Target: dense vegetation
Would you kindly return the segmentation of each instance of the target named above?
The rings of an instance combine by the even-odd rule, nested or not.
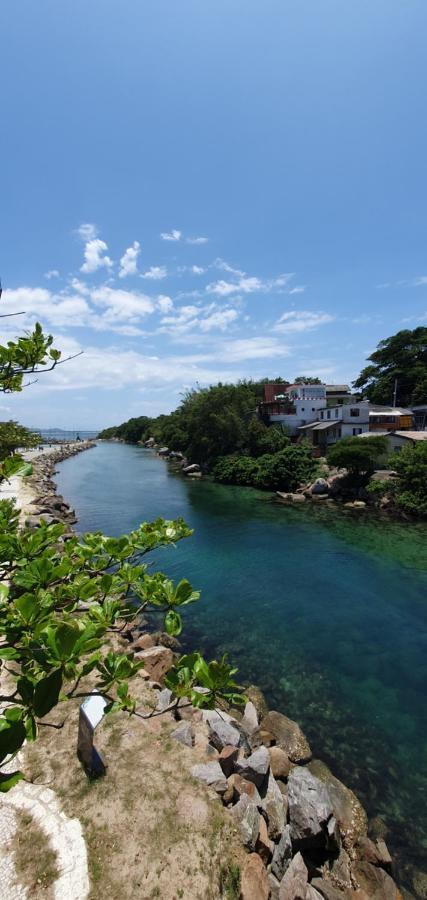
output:
[[[377,404],[390,405],[393,401],[395,386],[397,381],[396,401],[398,406],[409,406],[427,402],[427,327],[421,326],[413,330],[403,330],[392,336],[381,341],[376,349],[369,358],[370,364],[363,369],[359,377],[354,383],[354,387],[362,392],[365,397]]]
[[[349,473],[359,476],[372,474],[376,465],[387,457],[388,449],[387,440],[382,436],[371,436],[366,438],[352,437],[343,438],[328,449],[327,456],[327,460],[330,465],[348,469]]]
[[[169,415],[162,415],[155,419],[144,417],[134,418],[114,428],[110,428],[100,432],[99,437],[104,438],[114,437],[133,443],[154,437],[158,443],[168,446],[172,450],[181,450],[189,459],[207,467],[212,466],[218,458],[229,454],[240,453],[257,456],[263,453],[275,453],[287,443],[286,437],[281,428],[269,429],[256,418],[256,408],[263,394],[264,382],[241,381],[237,384],[221,384],[188,392],[177,409]]]
[[[129,654],[116,653],[108,648],[107,636],[136,613],[135,600],[141,611],[149,605],[163,612],[165,630],[172,635],[180,634],[182,627],[181,609],[200,598],[185,579],[176,585],[160,572],[152,573],[145,561],[146,555],[157,548],[170,545],[192,533],[182,520],[145,523],[131,533],[114,539],[99,533],[65,536],[65,525],[41,523],[37,528],[19,528],[17,511],[11,501],[3,500],[0,504],[0,669],[2,685],[0,723],[0,763],[9,763],[25,742],[36,740],[40,722],[60,702],[84,696],[90,691],[101,692],[108,702],[105,712],[122,710],[145,717],[156,713],[137,713],[128,683],[143,665]],[[233,680],[234,670],[225,660],[206,662],[197,652],[182,657],[168,674],[166,681],[176,702],[183,698],[195,706],[211,708],[222,701],[240,704],[243,699]],[[20,390],[27,372],[44,371],[59,364],[61,353],[51,348],[53,338],[44,336],[38,324],[33,333],[0,349],[0,391]],[[4,444],[5,457],[0,478],[15,473],[32,471],[13,450],[15,445],[11,440]],[[22,777],[22,772],[9,770],[0,774],[0,792],[9,791]],[[18,427],[14,437],[21,443],[25,436]],[[92,680],[89,687],[84,680],[89,674]]]
[[[405,511],[423,518],[427,518],[427,441],[419,441],[414,446],[410,445],[405,447],[397,454],[393,455],[392,464],[394,469],[398,472],[399,478],[395,493],[395,499],[398,506]]]
[[[290,444],[277,453],[260,455],[256,458],[245,456],[230,456],[220,459],[216,464],[213,470],[214,478],[223,483],[246,485],[273,490],[294,491],[300,485],[308,482],[315,477],[317,469],[317,463],[312,457],[311,447],[307,444],[300,445]]]

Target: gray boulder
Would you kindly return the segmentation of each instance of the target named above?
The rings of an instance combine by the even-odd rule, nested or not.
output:
[[[306,896],[308,883],[308,873],[303,859],[301,853],[297,853],[289,866],[282,879],[279,890],[279,900],[306,900]]]
[[[261,728],[273,735],[277,746],[284,750],[291,761],[295,763],[301,763],[309,761],[312,755],[308,741],[297,723],[280,713],[275,711],[270,711],[263,719],[261,723]]]
[[[227,789],[227,782],[218,761],[208,763],[202,764],[198,764],[192,767],[190,771],[192,776],[197,779],[204,782],[222,795]]]
[[[184,721],[171,733],[171,737],[180,743],[186,746],[191,748],[194,743],[194,731],[190,722]]]
[[[327,480],[323,478],[318,478],[312,485],[309,492],[313,495],[324,495],[329,493],[329,485]]]
[[[340,886],[339,888],[326,878],[312,878],[311,886],[316,892],[317,896],[325,900],[350,900],[354,895],[351,883],[348,887]]]
[[[231,810],[232,815],[238,827],[244,844],[247,849],[254,852],[259,832],[260,814],[255,804],[247,794],[242,794],[237,804]]]
[[[197,464],[191,464],[186,466],[182,468],[182,470],[184,474],[189,475],[187,474],[192,474],[198,472],[200,472],[200,466]]]
[[[241,725],[245,732],[249,735],[253,733],[253,732],[259,725],[257,712],[255,706],[252,701],[248,701],[245,706],[244,715],[242,720]]]
[[[273,853],[273,857],[271,865],[271,872],[280,882],[283,876],[290,864],[292,859],[292,847],[289,824],[287,825],[284,830],[279,842],[275,848]]]
[[[286,809],[284,799],[280,790],[271,772],[269,774],[267,790],[262,800],[262,808],[266,815],[268,826],[268,836],[274,840],[278,840],[284,829],[286,821]]]
[[[367,834],[368,823],[366,813],[358,799],[352,791],[336,778],[332,774],[326,764],[318,760],[314,760],[307,765],[310,772],[326,786],[332,803],[333,813],[338,823],[345,849],[350,849]]]
[[[237,760],[235,766],[236,772],[249,781],[253,782],[258,788],[262,788],[269,770],[270,762],[268,751],[266,747],[261,746],[248,757],[245,759]]]
[[[209,734],[210,740],[213,745],[218,751],[222,751],[225,746],[229,746],[238,747],[240,743],[240,733],[237,728],[225,721],[219,719],[210,723],[209,722],[210,736]]]
[[[297,844],[310,847],[325,846],[328,841],[327,823],[333,815],[333,807],[326,787],[318,778],[314,777],[308,769],[296,766],[290,773],[288,781],[288,795],[290,830],[292,841]]]

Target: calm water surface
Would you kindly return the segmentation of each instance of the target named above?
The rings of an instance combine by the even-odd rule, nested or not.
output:
[[[325,509],[293,509],[272,503],[269,496],[252,490],[188,480],[170,472],[168,464],[142,448],[101,442],[96,448],[62,463],[57,487],[77,510],[80,530],[100,530],[116,535],[134,528],[144,519],[182,517],[196,530],[193,537],[157,554],[156,563],[173,578],[187,577],[202,593],[202,600],[186,612],[186,639],[212,656],[226,650],[239,666],[240,680],[258,683],[274,706],[300,722],[315,751],[362,799],[371,817],[380,816],[389,830],[387,838],[399,861],[400,875],[408,885],[415,868],[427,870],[427,729],[425,703],[427,668],[427,528],[423,525],[393,523],[361,514],[339,513]]]

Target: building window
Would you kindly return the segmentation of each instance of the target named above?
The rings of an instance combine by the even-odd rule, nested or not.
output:
[[[321,411],[321,419],[325,418],[324,417],[324,413],[325,412]]]
[[[327,419],[330,419],[331,418],[331,414],[329,409],[327,412]]]
[[[336,408],[335,411],[335,418],[338,418],[338,408]]]
[[[315,408],[312,408],[312,412],[315,412]]]
[[[338,437],[341,438],[342,434],[342,430],[340,426],[338,429]]]
[[[351,408],[350,411],[350,416],[353,417],[359,417],[360,413],[360,410],[357,408]]]
[[[304,412],[305,410],[305,409],[303,406],[301,409],[301,412]]]
[[[362,433],[362,429],[360,428],[353,428],[352,433],[353,431],[353,436],[356,436]]]

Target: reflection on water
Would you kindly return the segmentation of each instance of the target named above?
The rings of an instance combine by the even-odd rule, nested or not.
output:
[[[166,463],[141,448],[103,444],[95,450],[63,463],[58,487],[77,510],[80,530],[101,529],[114,535],[135,527],[140,521],[161,515],[171,518],[182,515],[196,532],[176,549],[158,552],[156,562],[174,578],[186,576],[202,591],[202,601],[186,612],[186,641],[215,656],[225,649],[239,666],[241,680],[257,682],[266,693],[270,703],[298,720],[306,731],[315,753],[327,761],[336,774],[357,791],[371,816],[380,816],[389,830],[388,841],[401,862],[401,877],[409,877],[412,865],[426,869],[427,732],[423,700],[427,669],[427,558],[425,526],[398,523],[349,512],[338,513],[324,508],[294,509],[272,503],[268,495],[245,489],[189,481],[171,473]]]

